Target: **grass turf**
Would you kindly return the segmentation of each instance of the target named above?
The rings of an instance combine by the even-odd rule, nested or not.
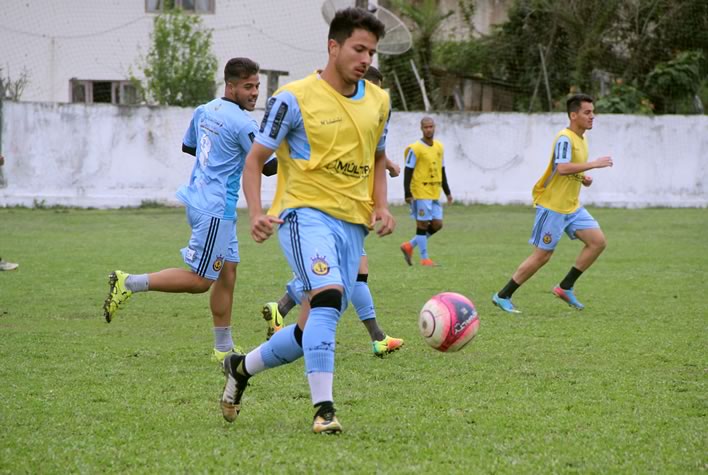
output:
[[[577,313],[549,293],[568,270],[581,246],[564,238],[551,262],[515,294],[514,301],[524,314],[508,316],[492,306],[490,299],[527,255],[533,211],[523,207],[455,206],[446,209],[445,228],[429,242],[430,256],[443,265],[437,268],[407,267],[397,247],[415,231],[403,208],[393,208],[399,224],[393,237],[367,239],[371,286],[381,325],[388,334],[407,339],[404,349],[383,359],[373,358],[365,329],[350,308],[342,318],[337,335],[335,398],[344,433],[336,438],[310,434],[312,411],[302,361],[253,377],[239,419],[232,425],[222,421],[218,405],[224,377],[209,359],[212,337],[207,295],[136,294],[109,325],[102,320],[101,305],[107,291],[107,274],[116,268],[139,273],[182,265],[179,251],[190,233],[181,209],[116,210],[1,209],[0,256],[20,263],[20,270],[0,273],[0,473],[157,473],[231,472],[304,473],[699,473],[708,470],[707,326],[708,250],[706,209],[593,209],[610,242],[604,256],[577,282],[577,293],[588,309]],[[265,327],[259,313],[262,302],[279,298],[290,275],[275,238],[259,246],[249,238],[246,215],[240,217],[241,256],[234,309],[236,343],[247,349],[262,343]],[[458,291],[476,302],[481,321],[480,335],[459,354],[441,354],[425,346],[417,331],[417,313],[427,298],[440,291]]]

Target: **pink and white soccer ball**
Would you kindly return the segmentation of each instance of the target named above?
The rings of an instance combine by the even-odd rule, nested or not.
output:
[[[474,304],[467,298],[460,294],[452,292],[445,292],[436,295],[426,302],[419,315],[419,331],[428,345],[442,352],[451,352],[458,351],[471,341],[477,333],[480,325],[479,318]]]

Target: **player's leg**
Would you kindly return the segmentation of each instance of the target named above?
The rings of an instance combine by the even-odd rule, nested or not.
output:
[[[286,286],[286,291],[282,297],[276,302],[269,302],[265,304],[262,309],[262,317],[267,323],[266,341],[276,332],[282,329],[284,319],[290,311],[293,308],[301,302],[302,298],[302,285],[295,276]]]
[[[430,237],[441,229],[443,224],[442,222],[443,212],[442,207],[440,204],[439,200],[427,200],[425,205],[428,211],[425,216],[430,218],[425,229],[426,233],[425,238],[425,246],[426,248],[425,255],[421,246],[421,256],[422,260],[420,264],[433,267],[438,265],[427,256],[427,244]]]
[[[235,351],[235,346],[233,340],[231,329],[231,323],[234,291],[237,275],[237,262],[225,261],[218,278],[212,287],[210,297],[210,307],[212,314],[213,324],[214,340],[213,359],[218,362],[222,362],[228,353]]]
[[[418,233],[416,225],[416,235],[409,241],[404,242],[400,245],[400,249],[403,254],[404,259],[406,263],[410,266],[412,266],[413,251],[418,244],[417,239]],[[410,204],[410,217],[417,221],[417,200],[412,200]]]
[[[103,308],[106,321],[110,322],[119,308],[136,292],[154,291],[184,293],[202,293],[207,291],[218,277],[231,236],[230,232],[234,225],[233,221],[219,219],[207,216],[187,207],[186,213],[192,232],[188,247],[181,249],[184,261],[191,269],[171,268],[148,274],[130,274],[117,270],[109,274],[109,293],[104,302]]]
[[[368,332],[372,343],[372,349],[375,356],[381,357],[399,349],[403,346],[404,342],[402,339],[394,338],[386,335],[379,326],[377,321],[373,299],[368,283],[368,258],[364,252],[361,257],[358,272],[357,279],[352,293],[351,302],[355,309],[360,320],[364,325]]]
[[[553,289],[553,293],[571,306],[579,310],[583,309],[584,305],[579,302],[574,292],[574,285],[578,278],[591,266],[604,250],[607,244],[606,239],[596,220],[583,208],[582,208],[568,218],[569,223],[565,231],[571,239],[578,239],[582,241],[584,245],[576,260],[575,264],[569,271],[563,280]]]
[[[539,207],[536,211],[536,216],[529,243],[535,246],[533,252],[518,267],[507,284],[498,292],[492,296],[492,301],[498,308],[510,313],[521,313],[512,303],[511,298],[515,291],[549,261],[564,229],[564,215]]]

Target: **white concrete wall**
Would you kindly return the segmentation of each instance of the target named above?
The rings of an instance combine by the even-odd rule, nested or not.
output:
[[[182,135],[190,120],[192,110],[177,108],[119,107],[108,105],[90,105],[5,102],[2,109],[1,152],[6,156],[6,165],[0,168],[8,185],[0,190],[0,206],[19,205],[32,206],[34,202],[89,207],[137,206],[145,199],[175,204],[174,192],[188,179],[194,159],[181,152]],[[611,154],[615,163],[614,168],[591,171],[596,183],[581,193],[585,204],[638,207],[647,206],[708,207],[708,116],[672,116],[652,117],[605,115],[596,118],[594,130],[588,132],[591,158]],[[460,201],[483,203],[530,203],[530,189],[546,167],[555,133],[567,124],[564,114],[543,114],[531,115],[507,113],[489,114],[454,113],[433,115],[437,124],[437,138],[445,144],[447,173],[453,194]],[[392,118],[387,150],[390,157],[402,164],[404,146],[420,137],[419,124],[422,114],[395,112]],[[389,179],[389,198],[396,203],[403,200],[402,178]],[[276,181],[270,177],[264,181],[263,201],[270,201]],[[259,121],[262,110],[253,114]]]

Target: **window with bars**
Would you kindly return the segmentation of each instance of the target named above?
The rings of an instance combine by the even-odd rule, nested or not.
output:
[[[70,101],[76,103],[109,103],[121,105],[134,105],[139,103],[138,91],[130,81],[122,80],[82,80],[74,78],[70,80]]]
[[[146,0],[145,4],[147,13],[159,13],[170,8],[180,8],[187,13],[202,14],[213,14],[215,10],[215,0]]]

